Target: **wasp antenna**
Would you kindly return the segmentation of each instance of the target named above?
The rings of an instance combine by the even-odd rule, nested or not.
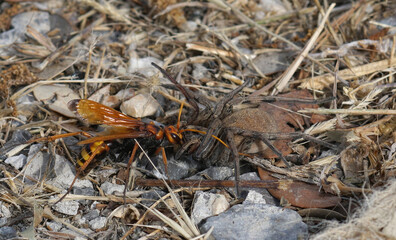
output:
[[[183,109],[184,103],[184,101],[182,101],[179,112],[178,117],[177,124],[176,127],[178,131],[180,127],[180,123],[181,115]]]
[[[181,133],[186,131],[195,132],[202,134],[206,134],[206,132],[204,131],[199,130],[195,129],[183,129],[179,131]]]

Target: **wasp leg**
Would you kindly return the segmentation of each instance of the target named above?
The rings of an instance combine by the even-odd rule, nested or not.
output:
[[[139,146],[137,142],[136,142],[132,151],[132,153],[129,159],[127,166],[127,175],[125,177],[125,186],[123,195],[124,205],[126,204],[126,191],[128,187],[129,183],[129,179],[131,166],[135,157],[137,150]]]
[[[106,143],[105,142],[101,142],[98,146],[96,146],[94,150],[90,156],[89,157],[77,171],[75,176],[71,184],[64,195],[58,200],[54,203],[54,205],[62,201],[71,191],[73,186],[76,181],[81,175],[96,156],[104,151],[108,151],[108,147]]]
[[[77,132],[74,132],[70,133],[60,134],[52,136],[50,136],[39,138],[29,140],[27,143],[39,142],[44,141],[54,141],[54,140],[68,137],[80,135],[87,137],[92,137],[92,135],[87,132],[81,131]]]

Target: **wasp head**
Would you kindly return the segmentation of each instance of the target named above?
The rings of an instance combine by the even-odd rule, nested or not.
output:
[[[173,144],[182,144],[183,140],[183,136],[182,135],[179,131],[175,126],[168,126],[164,128],[165,134],[165,135],[168,141]]]

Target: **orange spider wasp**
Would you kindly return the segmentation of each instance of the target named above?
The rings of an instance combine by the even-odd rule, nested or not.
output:
[[[77,143],[80,145],[85,145],[81,153],[81,159],[77,161],[78,166],[76,175],[66,192],[55,204],[63,200],[71,190],[77,178],[84,176],[92,169],[96,166],[99,161],[110,149],[111,142],[118,139],[152,138],[161,142],[165,140],[172,144],[182,145],[183,141],[183,132],[188,131],[206,134],[206,132],[194,129],[180,129],[180,120],[183,107],[182,102],[179,112],[176,126],[160,126],[152,122],[147,123],[140,120],[126,115],[114,109],[93,101],[84,99],[71,100],[68,104],[68,108],[72,111],[82,120],[90,125],[101,125],[105,126],[105,130],[97,133],[97,136],[92,136],[90,133],[83,131],[68,133],[51,136],[31,140],[28,142],[49,141],[53,141],[57,139],[79,135],[87,137],[88,138]],[[135,157],[139,145],[136,142],[128,161],[127,170],[128,176],[130,171],[130,167]],[[165,167],[165,171],[167,174],[167,160],[164,148],[162,145],[158,150],[162,151],[162,156]],[[229,146],[217,137],[211,136],[219,141],[227,147]],[[127,187],[127,185],[124,190],[124,198]]]

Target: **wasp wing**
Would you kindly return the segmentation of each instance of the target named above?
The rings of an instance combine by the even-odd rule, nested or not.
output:
[[[80,99],[71,100],[68,104],[68,108],[85,121],[89,124],[94,124],[92,125],[100,124],[104,124],[110,126],[118,127],[122,128],[135,129],[141,126],[145,126],[145,123],[137,119],[128,116],[122,113],[104,105],[90,100]]]
[[[122,133],[109,135],[105,135],[97,136],[78,142],[79,145],[88,144],[100,141],[108,141],[118,139],[124,139],[131,138],[129,139],[140,138],[145,138],[153,136],[154,135],[150,132],[146,131],[134,131],[136,132]]]

